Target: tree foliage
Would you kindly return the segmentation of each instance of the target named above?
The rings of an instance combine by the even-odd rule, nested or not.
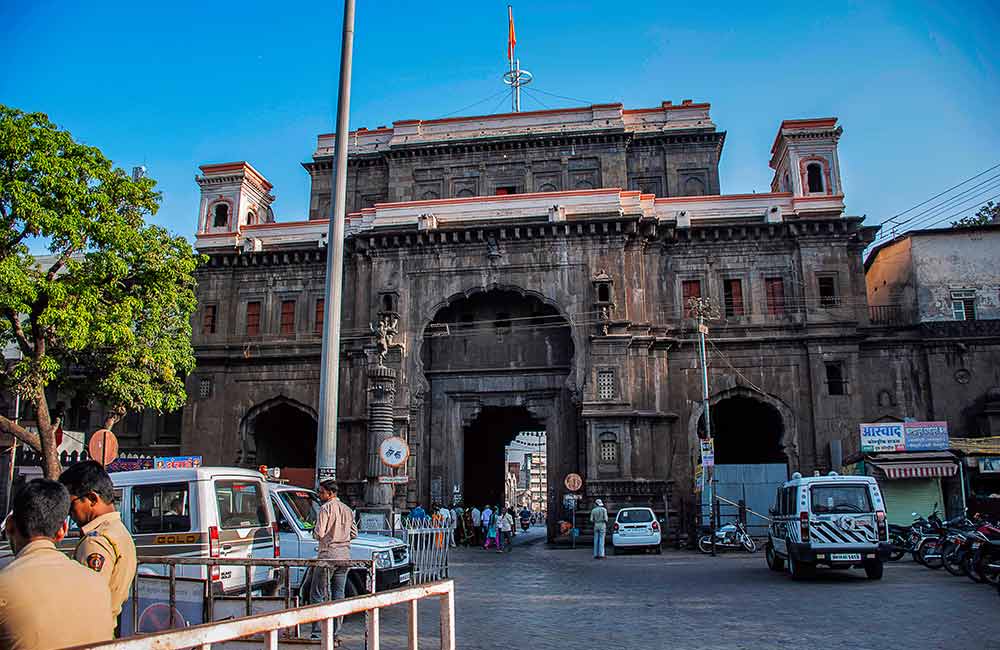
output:
[[[62,391],[103,402],[111,411],[104,426],[110,427],[128,411],[149,408],[165,411],[181,408],[185,400],[184,378],[194,368],[190,318],[196,306],[194,272],[200,260],[186,240],[144,220],[157,211],[160,197],[151,178],[133,179],[93,147],[79,143],[40,113],[25,113],[0,104],[0,345],[16,344],[23,358],[5,367],[2,380],[35,408],[39,432],[28,431],[0,416],[0,430],[13,434],[44,455],[47,476],[59,471],[54,423],[48,404],[54,393]],[[36,257],[30,252],[44,247],[50,255]]]
[[[989,201],[973,215],[969,215],[958,220],[952,223],[952,227],[958,228],[980,226],[995,223],[1000,223],[1000,204],[994,204],[993,201]]]

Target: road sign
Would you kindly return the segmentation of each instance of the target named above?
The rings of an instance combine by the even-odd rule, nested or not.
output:
[[[105,466],[114,461],[118,454],[118,443],[117,438],[111,430],[105,429],[99,429],[92,434],[88,447],[88,452],[91,458],[96,461]]]
[[[400,475],[396,476],[379,476],[379,483],[386,484],[404,484],[408,482],[408,476],[404,475]]]
[[[406,462],[410,454],[410,450],[408,444],[401,437],[393,436],[383,441],[379,447],[379,456],[383,464],[389,467],[396,468],[403,466]]]
[[[567,489],[573,492],[579,491],[582,486],[583,481],[579,474],[573,473],[569,473],[565,478],[564,483]]]

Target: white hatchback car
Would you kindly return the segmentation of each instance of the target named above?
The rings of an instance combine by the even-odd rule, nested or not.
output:
[[[661,528],[653,510],[647,507],[632,507],[619,510],[612,527],[612,553],[616,554],[619,550],[635,548],[652,549],[658,554],[662,552],[661,543]]]

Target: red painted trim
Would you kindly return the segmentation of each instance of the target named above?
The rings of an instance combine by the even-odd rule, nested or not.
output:
[[[826,201],[843,200],[844,196],[845,195],[840,194],[836,195],[807,196],[801,197],[794,197],[793,201],[797,202],[810,201]]]
[[[836,125],[838,117],[830,117],[828,118],[815,118],[791,120],[783,120],[780,125],[770,151],[772,155],[775,153],[778,143],[782,136],[782,131],[786,129],[791,130],[795,130],[811,128],[832,128]]]
[[[691,109],[710,109],[711,105],[710,103],[693,103],[689,104],[683,104],[677,105],[669,104],[654,108],[625,109],[623,114],[656,113],[672,110]]]
[[[202,233],[197,235],[195,239],[206,238],[231,237],[240,233],[237,231],[226,231],[228,232],[212,233]]]
[[[273,186],[262,174],[246,161],[235,162],[203,165],[199,167],[203,174],[216,173],[235,172],[242,171],[264,185],[268,192]]]
[[[695,202],[709,200],[721,200],[725,201],[732,200],[741,200],[759,198],[789,198],[793,196],[791,192],[774,192],[767,193],[724,195],[711,195],[676,197],[656,197],[655,203],[680,202]]]

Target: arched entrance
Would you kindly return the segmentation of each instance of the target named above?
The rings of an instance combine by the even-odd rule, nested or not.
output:
[[[580,472],[577,409],[570,392],[575,348],[570,325],[556,307],[537,294],[510,287],[498,287],[464,293],[437,309],[422,338],[419,358],[427,385],[422,424],[427,452],[421,462],[418,501],[448,501],[458,494],[466,504],[503,503],[508,469],[504,448],[521,432],[544,432],[546,461],[540,464],[545,475],[545,511],[555,512],[553,481],[569,472]]]
[[[786,427],[789,417],[783,404],[774,398],[738,387],[715,396],[711,401],[711,432],[714,440],[715,466],[712,473],[714,494],[734,502],[743,501],[750,510],[765,515],[772,504],[776,488],[788,478],[788,458],[794,451],[793,439]],[[748,515],[747,523],[751,534],[766,534],[767,521],[753,515]],[[735,514],[738,510],[724,502],[720,507],[720,514],[727,515]],[[707,495],[702,493],[703,523],[707,524],[708,503]],[[698,419],[698,431],[704,431],[704,416],[700,413]],[[724,516],[723,522],[731,520]]]
[[[310,468],[315,465],[317,422],[314,411],[305,405],[286,397],[279,397],[262,403],[250,410],[241,423],[242,450],[241,463],[248,466],[266,465],[270,467],[293,468]]]
[[[485,406],[471,424],[464,429],[464,451],[463,466],[465,479],[464,496],[466,502],[480,507],[484,504],[504,504],[509,500],[505,498],[505,480],[508,468],[505,450],[518,434],[525,431],[536,431],[543,426],[522,406],[507,407]]]
[[[717,464],[749,464],[786,463],[786,457],[782,447],[783,424],[780,413],[772,406],[764,402],[749,397],[736,395],[722,400],[711,407],[713,433],[715,440],[715,459]]]

